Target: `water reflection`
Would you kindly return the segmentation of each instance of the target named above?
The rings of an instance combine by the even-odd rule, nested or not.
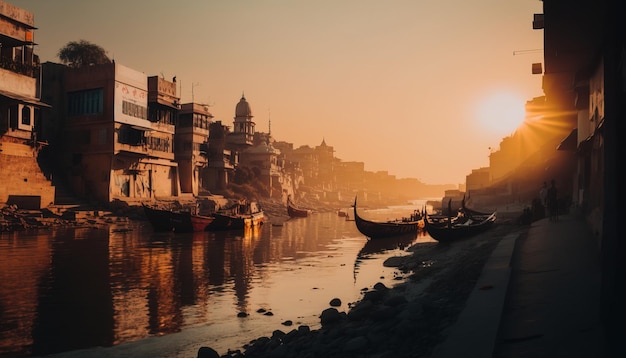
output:
[[[230,347],[233,337],[244,334],[258,337],[272,331],[282,320],[291,319],[314,326],[319,320],[317,316],[333,297],[340,297],[345,303],[357,299],[363,286],[370,286],[381,278],[380,264],[369,269],[373,272],[357,284],[353,277],[353,267],[360,250],[370,251],[368,255],[380,252],[357,231],[355,225],[333,212],[285,222],[282,226],[267,225],[242,232],[207,232],[183,234],[156,233],[146,224],[116,225],[100,228],[62,228],[39,232],[1,233],[0,238],[0,322],[0,355],[21,356],[49,354],[99,346],[108,347],[153,336],[167,335],[194,327],[201,328],[208,341],[215,339]],[[256,312],[260,307],[273,311],[275,317],[260,318]],[[412,241],[395,243],[395,249],[400,250]],[[250,316],[242,321],[236,315],[243,311]]]

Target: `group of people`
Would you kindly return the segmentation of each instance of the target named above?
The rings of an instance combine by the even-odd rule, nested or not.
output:
[[[553,178],[551,181],[550,187],[548,187],[547,182],[544,181],[542,188],[540,190],[540,198],[542,203],[544,207],[547,211],[550,221],[558,221],[559,214],[558,209],[558,193],[555,180]]]

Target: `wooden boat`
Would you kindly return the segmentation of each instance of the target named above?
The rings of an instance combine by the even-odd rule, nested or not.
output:
[[[226,230],[241,230],[250,227],[259,226],[263,224],[265,220],[265,214],[257,202],[243,202],[231,208],[221,210],[213,214],[214,220],[207,226],[207,230],[211,231]]]
[[[465,200],[465,196],[464,196],[461,203],[462,205],[460,211],[466,216],[477,219],[483,218],[483,219],[488,217],[492,214],[491,213],[487,212],[478,211],[467,207],[466,204]]]
[[[188,211],[182,211],[163,209],[149,206],[142,203],[143,208],[147,218],[155,231],[191,232],[206,231],[208,226],[213,222],[214,218],[209,216],[198,215],[192,214]]]
[[[466,217],[462,218],[457,216],[455,221],[451,216],[446,220],[442,220],[438,222],[431,221],[428,214],[425,215],[424,220],[424,229],[432,238],[440,242],[448,242],[464,238],[473,236],[486,231],[493,226],[496,220],[497,212],[496,210],[487,217],[480,220],[475,220],[470,217]]]
[[[211,216],[195,215],[191,215],[190,213],[190,218],[193,232],[197,232],[206,231],[208,230],[208,226],[213,222],[215,218]]]
[[[295,205],[291,199],[290,195],[287,200],[287,207],[288,215],[293,218],[298,217],[308,217],[311,211],[309,210],[300,208]]]
[[[370,221],[359,216],[357,210],[357,200],[356,198],[353,206],[354,218],[357,228],[362,234],[372,239],[396,236],[410,234],[416,234],[420,227],[420,218],[414,217],[408,218],[404,218],[400,220],[395,220],[383,222]]]

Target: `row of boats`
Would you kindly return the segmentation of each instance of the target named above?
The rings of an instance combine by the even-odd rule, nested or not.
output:
[[[353,220],[357,228],[362,234],[371,239],[378,239],[417,234],[419,230],[426,231],[434,239],[441,242],[447,242],[475,235],[487,231],[496,221],[497,211],[489,212],[481,212],[466,207],[464,199],[461,206],[453,216],[449,201],[447,215],[439,215],[428,214],[425,209],[421,212],[416,211],[408,217],[386,221],[373,221],[359,216],[356,197],[353,206]],[[188,210],[173,210],[143,205],[146,216],[156,231],[193,232],[227,230],[242,230],[250,227],[261,226],[265,220],[265,214],[257,202],[244,201],[236,204],[231,207],[221,209],[210,215],[202,215],[194,214]],[[298,207],[289,197],[287,201],[287,213],[292,218],[299,218],[306,217],[311,214],[311,210]]]
[[[199,232],[206,231],[237,230],[242,230],[251,227],[261,226],[265,221],[266,217],[264,212],[258,203],[254,201],[242,201],[237,204],[227,208],[223,208],[209,215],[202,215],[194,213],[189,209],[171,209],[143,204],[144,213],[155,231],[164,232],[172,231],[179,233]],[[311,210],[298,207],[289,197],[287,201],[287,209],[288,215],[293,218],[310,216]]]
[[[376,221],[368,220],[359,215],[357,209],[357,197],[353,205],[353,218],[359,231],[368,238],[378,240],[392,237],[416,235],[420,229],[427,232],[434,239],[441,242],[447,242],[472,236],[486,231],[493,226],[497,217],[497,210],[492,212],[483,212],[467,208],[463,199],[461,208],[457,210],[456,214],[452,215],[451,201],[448,202],[448,215],[438,215],[428,214],[425,209],[421,212],[416,211],[408,217],[386,221]],[[287,202],[288,215],[293,218],[300,217],[307,217],[311,211],[299,208],[289,198]]]
[[[448,215],[436,215],[428,214],[425,209],[421,213],[417,212],[407,218],[392,220],[383,222],[368,220],[359,215],[357,209],[357,201],[355,197],[355,201],[353,206],[354,216],[357,228],[361,233],[371,239],[378,239],[406,235],[411,235],[416,234],[420,229],[425,231],[434,239],[440,242],[448,242],[472,236],[486,231],[493,226],[497,217],[497,210],[489,213],[477,211],[466,207],[464,199],[460,210],[459,208],[454,216],[451,209],[451,200],[448,204]]]
[[[175,210],[150,206],[143,203],[143,208],[146,216],[155,231],[171,231],[179,233],[199,232],[204,231],[235,230],[242,230],[249,227],[261,226],[265,220],[265,215],[262,209],[258,203],[253,201],[251,202],[244,201],[236,204],[231,207],[221,209],[210,215],[201,215],[192,213],[191,210]]]

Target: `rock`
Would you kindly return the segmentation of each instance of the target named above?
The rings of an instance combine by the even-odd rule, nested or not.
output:
[[[342,303],[340,299],[338,298],[334,298],[329,302],[330,306],[335,307],[341,306]]]
[[[213,349],[212,348],[203,346],[204,347],[200,347],[198,351],[197,358],[220,358],[220,355]]]
[[[504,228],[499,234],[495,229],[491,233],[492,237],[483,238],[489,246],[467,245],[453,252],[441,249],[435,250],[437,246],[421,245],[414,255],[400,258],[402,268],[412,264],[413,270],[405,283],[389,288],[379,282],[370,290],[362,290],[363,298],[357,302],[348,304],[349,313],[341,312],[333,307],[325,309],[320,316],[322,327],[313,331],[307,326],[302,326],[285,334],[274,333],[272,339],[262,338],[247,346],[245,352],[231,351],[222,358],[240,358],[273,357],[277,358],[348,357],[430,357],[460,313],[488,255],[508,229]],[[332,299],[331,306],[339,302]]]
[[[285,333],[280,330],[274,330],[272,334],[272,339],[280,339],[285,336]]]
[[[374,287],[373,288],[378,291],[386,291],[390,289],[383,284],[384,283],[378,282],[374,285]]]
[[[334,308],[330,308],[326,309],[321,313],[320,318],[322,326],[338,322],[341,318],[341,316],[338,310]]]
[[[377,290],[378,291],[371,291],[365,292],[363,296],[363,300],[368,301],[376,302],[380,302],[382,301],[384,297],[386,292]]]
[[[370,301],[362,301],[356,305],[348,312],[347,317],[352,321],[357,321],[362,320],[368,317],[370,313],[374,306],[374,304]]]

